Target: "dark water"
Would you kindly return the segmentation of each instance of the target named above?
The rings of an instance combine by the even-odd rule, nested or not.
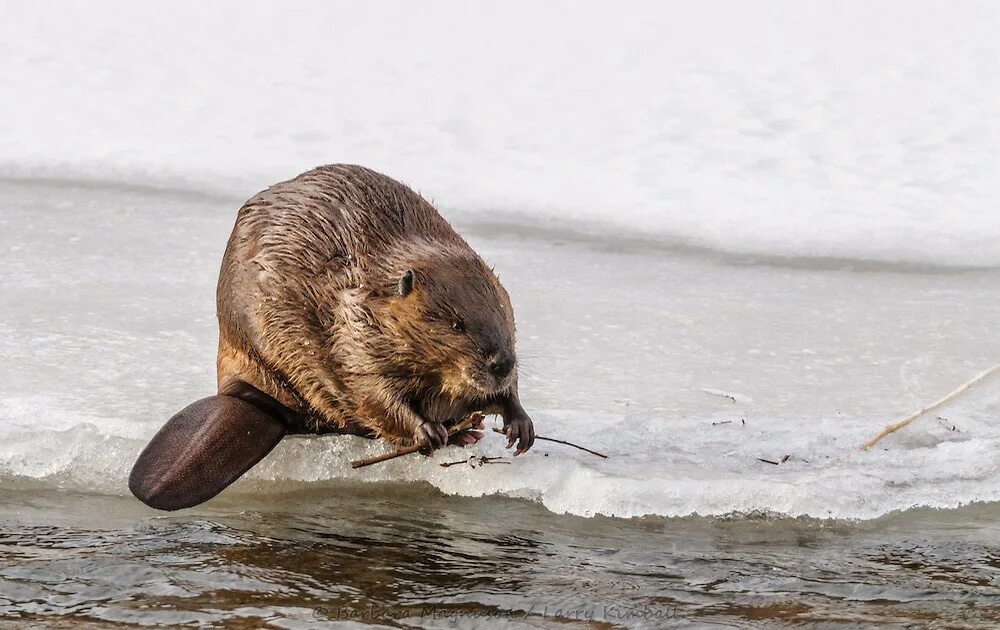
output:
[[[300,628],[373,623],[388,627],[609,627],[827,625],[839,627],[884,624],[905,626],[990,627],[1000,623],[1000,504],[983,504],[952,511],[914,511],[861,523],[771,518],[590,519],[555,515],[535,504],[513,499],[448,497],[424,485],[340,484],[291,491],[263,488],[252,494],[230,494],[207,506],[168,516],[152,512],[130,498],[69,493],[29,486],[0,491],[0,616],[15,625],[71,627],[124,623]]]

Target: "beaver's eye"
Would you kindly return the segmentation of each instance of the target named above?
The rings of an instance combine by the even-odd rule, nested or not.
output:
[[[451,325],[452,330],[459,333],[464,332],[465,326],[463,322],[459,320],[454,320]]]

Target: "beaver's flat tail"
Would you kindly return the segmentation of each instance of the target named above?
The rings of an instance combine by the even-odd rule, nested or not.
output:
[[[175,510],[193,506],[212,498],[251,468],[274,448],[286,433],[286,424],[272,410],[230,395],[216,395],[196,401],[170,418],[141,453],[130,474],[129,488],[136,497],[151,507],[163,510]]]

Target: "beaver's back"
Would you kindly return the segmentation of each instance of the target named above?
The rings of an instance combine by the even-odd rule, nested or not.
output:
[[[260,192],[245,203],[240,210],[224,256],[218,289],[218,308],[220,320],[236,313],[245,315],[261,297],[301,296],[317,285],[317,276],[328,276],[327,282],[358,282],[357,274],[379,267],[394,249],[417,240],[438,242],[465,249],[468,245],[426,200],[410,188],[373,170],[355,165],[330,165],[318,167]]]
[[[312,272],[342,255],[354,258],[356,264],[398,245],[401,240],[421,239],[465,244],[431,204],[410,188],[382,174],[357,165],[330,165],[316,168],[287,181],[272,186],[249,199],[240,210],[227,251],[227,259],[235,255],[242,260],[253,260],[265,267],[289,265],[303,272]]]
[[[465,242],[424,198],[408,187],[378,172],[357,165],[332,165],[315,168],[285,182],[278,183],[252,197],[240,209],[224,255],[217,291],[217,313],[220,326],[219,383],[232,373],[261,373],[254,385],[291,405],[287,396],[275,395],[285,388],[280,381],[288,375],[281,365],[312,363],[291,347],[291,339],[313,352],[329,341],[328,326],[320,319],[338,306],[335,302],[343,291],[380,280],[395,252],[412,249],[416,242],[432,242],[476,256]]]

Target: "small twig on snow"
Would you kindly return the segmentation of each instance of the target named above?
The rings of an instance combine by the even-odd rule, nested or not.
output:
[[[567,441],[536,435],[534,439],[539,440],[563,444],[569,446],[582,450],[604,459],[608,459],[608,456],[579,445]],[[494,427],[493,431],[501,434],[506,435],[502,429]]]

